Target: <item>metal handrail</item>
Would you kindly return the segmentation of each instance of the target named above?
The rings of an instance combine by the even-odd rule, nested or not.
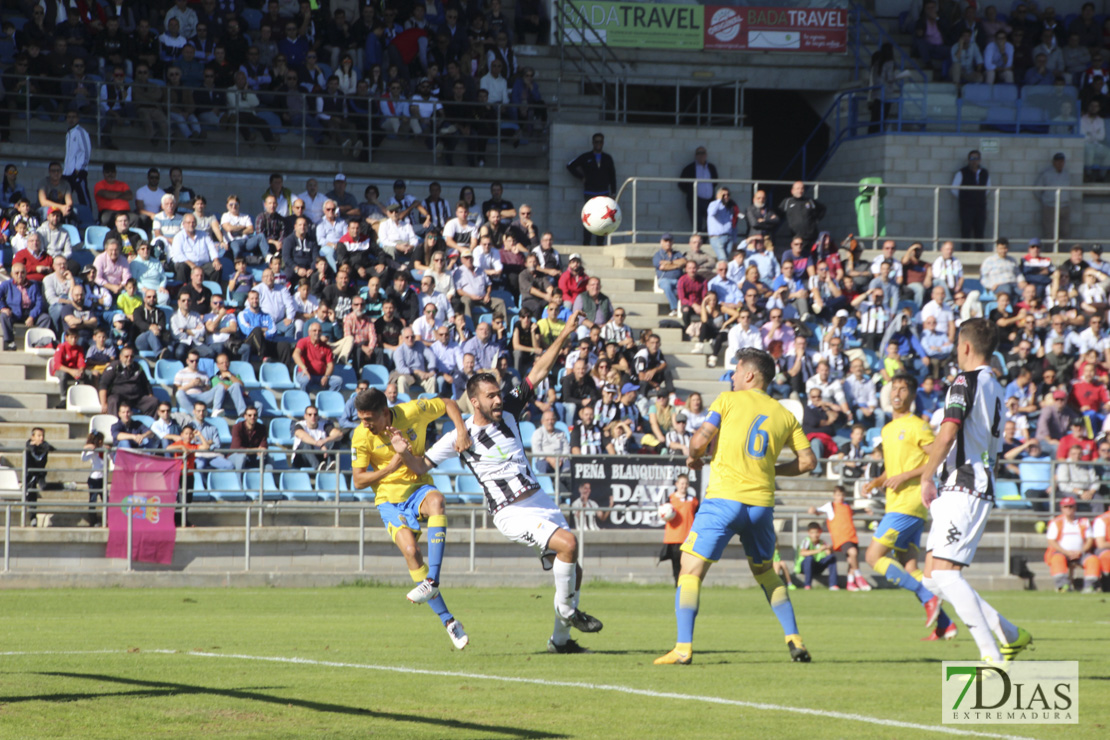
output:
[[[287,112],[285,108],[266,105],[241,110],[247,113],[263,114],[263,126],[241,124],[239,113],[241,109],[226,103],[212,110],[219,118],[218,123],[198,121],[203,131],[226,127],[233,132],[234,153],[238,156],[244,143],[242,134],[261,131],[265,127],[277,134],[277,129],[295,138],[302,158],[308,158],[310,138],[331,133],[322,125],[310,126],[308,116],[301,116],[300,124],[286,124],[280,121],[280,114]],[[513,112],[518,105],[511,103],[495,105],[495,119],[487,122],[495,129],[486,136],[473,133],[467,138],[457,134],[443,134],[439,129],[456,122],[440,116],[438,124],[422,134],[412,136],[417,139],[428,137],[431,141],[432,164],[440,164],[439,144],[449,136],[463,143],[476,139],[494,139],[496,149],[490,153],[500,167],[503,156],[503,140],[510,135],[505,132],[518,123]],[[344,96],[349,100],[358,100],[366,105],[367,113],[347,112],[347,118],[366,117],[366,131],[352,130],[352,138],[363,136],[368,159],[373,160],[375,138],[387,134],[373,128],[373,121],[382,119],[378,109],[384,98],[380,95],[360,96]],[[36,93],[22,92],[23,102],[24,134],[29,142],[34,132],[33,123],[45,102],[55,107],[45,114],[54,117],[75,99],[44,95],[41,91]],[[179,134],[177,127],[191,124],[172,120],[171,114],[178,114],[179,106],[174,106],[169,91],[193,93],[212,90],[204,87],[170,86],[152,82],[146,84],[166,91],[164,117],[166,153],[172,153],[174,143],[188,140]],[[84,84],[96,91],[87,98],[89,107],[96,109],[80,113],[83,122],[95,121],[95,131],[89,132],[97,149],[104,144],[104,115],[101,104],[101,91],[114,83],[88,78]],[[21,75],[24,81],[56,86],[66,82],[66,78],[28,75]],[[314,100],[322,93],[301,91],[302,101],[310,116],[315,116]],[[484,104],[473,101],[456,102],[441,98],[436,101],[439,105],[458,104],[471,108],[484,107]],[[262,99],[272,96],[285,97],[288,91],[247,90]],[[339,147],[322,144],[312,144],[326,151],[337,151]],[[128,79],[123,86],[132,90],[138,83]],[[133,128],[139,124],[133,115],[127,120]],[[548,130],[544,128],[527,137],[533,139]],[[233,89],[220,87],[215,90],[226,95]],[[132,101],[128,105],[133,113],[139,107]],[[18,125],[14,120],[9,123],[9,132]],[[288,152],[289,143],[285,142],[281,151]],[[9,100],[18,96],[9,90]],[[465,147],[460,147],[459,157],[465,153]],[[405,106],[413,104],[411,100],[405,99]],[[399,135],[408,136],[408,132],[401,130]]]
[[[934,251],[944,241],[993,245],[1000,235],[1001,194],[1006,193],[1053,193],[1056,233],[1044,242],[1051,245],[1054,252],[1059,252],[1061,246],[1059,217],[1063,203],[1060,197],[1065,193],[1088,193],[1090,188],[1083,186],[1065,186],[1049,187],[1006,185],[952,187],[951,183],[937,184],[916,184],[884,181],[881,185],[866,186],[874,190],[873,201],[878,200],[883,191],[904,190],[932,192],[932,233],[922,234],[892,232],[888,219],[886,235],[874,235],[870,240],[876,247],[879,241],[920,242],[933,245]],[[966,238],[958,234],[945,234],[940,231],[942,192],[949,197],[952,189],[974,191],[986,190],[991,197],[993,212],[993,232],[980,239]],[[670,228],[656,230],[640,229],[637,224],[638,210],[638,187],[640,183],[692,183],[695,188],[701,180],[694,178],[637,176],[626,178],[621,184],[615,197],[622,207],[622,228],[608,235],[606,244],[613,245],[616,238],[629,237],[633,244],[645,236],[655,237],[674,230]],[[722,179],[713,182],[718,186],[738,186],[755,190],[777,186],[791,186],[796,180]],[[862,185],[858,182],[834,181],[815,181],[810,183],[813,197],[819,198],[822,189],[847,188],[858,194]],[[1082,245],[1104,244],[1105,238],[1081,238],[1069,237],[1066,243]],[[1011,243],[1031,238],[1023,235],[1008,234]],[[630,188],[631,204],[620,200]],[[733,199],[742,207],[747,207],[747,201]],[[774,206],[774,200],[769,194],[768,204]],[[695,223],[691,233],[698,233]],[[630,228],[623,227],[630,223]]]

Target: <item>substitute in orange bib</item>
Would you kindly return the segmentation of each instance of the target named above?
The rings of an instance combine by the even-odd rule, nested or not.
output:
[[[699,503],[696,491],[689,487],[689,477],[685,474],[680,474],[675,480],[675,490],[659,508],[659,516],[664,522],[664,544],[659,557],[659,562],[671,561],[674,579],[677,587],[681,564],[681,546],[690,532]]]
[[[1096,518],[1092,524],[1092,536],[1095,542],[1097,556],[1100,562],[1102,577],[1110,576],[1110,509]]]
[[[843,552],[848,564],[847,587],[848,591],[870,591],[871,587],[860,571],[858,563],[859,546],[858,537],[853,520],[853,510],[845,501],[845,489],[838,484],[834,489],[833,500],[820,507],[811,507],[809,511],[810,515],[824,514],[832,541],[832,552]]]
[[[1076,567],[1082,567],[1084,572],[1084,582],[1083,593],[1093,593],[1101,574],[1099,559],[1093,552],[1095,545],[1092,528],[1088,519],[1076,517],[1076,500],[1071,496],[1060,499],[1059,504],[1062,513],[1053,519],[1045,533],[1049,544],[1044,556],[1045,561],[1049,566],[1058,592],[1071,591],[1071,572]]]

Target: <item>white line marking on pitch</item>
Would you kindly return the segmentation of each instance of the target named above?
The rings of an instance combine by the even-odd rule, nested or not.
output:
[[[820,717],[872,724],[884,727],[899,728],[950,735],[990,738],[1002,740],[1031,740],[1026,737],[914,723],[841,712],[746,701],[700,695],[692,695],[656,691],[616,685],[560,681],[448,671],[315,660],[305,658],[212,653],[208,652],[159,649],[142,649],[133,654],[146,653],[240,660],[390,672],[404,674],[491,681],[591,690],[600,690],[652,698],[674,699]],[[117,650],[95,650],[91,651],[22,651],[0,652],[1,656],[128,654]]]

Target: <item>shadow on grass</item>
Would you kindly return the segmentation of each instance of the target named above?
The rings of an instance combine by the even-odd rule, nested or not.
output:
[[[569,736],[501,725],[472,723],[458,720],[415,715],[381,712],[363,708],[269,695],[256,690],[234,689],[220,689],[196,685],[135,679],[90,673],[54,672],[40,672],[35,675],[81,679],[120,684],[142,688],[133,691],[118,693],[103,692],[93,693],[46,694],[32,696],[0,697],[0,704],[34,701],[55,702],[68,702],[93,699],[123,697],[151,697],[185,695],[208,695],[287,706],[293,706],[317,712],[334,713],[426,725],[457,731],[495,733],[517,738],[541,740],[558,740]]]

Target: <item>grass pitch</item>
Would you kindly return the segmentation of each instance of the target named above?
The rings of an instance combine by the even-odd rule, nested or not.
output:
[[[45,590],[0,592],[4,645],[0,659],[0,738],[637,738],[881,738],[944,737],[954,729],[1036,738],[1105,738],[1110,701],[1110,611],[1106,597],[1013,592],[987,593],[995,607],[1035,635],[1033,660],[1080,660],[1080,724],[1063,726],[941,726],[940,720],[941,661],[977,659],[974,643],[964,630],[953,643],[921,643],[923,612],[909,594],[897,591],[791,593],[813,664],[791,664],[778,626],[759,591],[712,586],[703,590],[693,666],[652,666],[651,661],[674,645],[673,589],[587,584],[581,606],[606,622],[602,634],[576,636],[594,655],[549,655],[544,648],[551,629],[553,589],[445,589],[443,595],[472,638],[466,651],[456,651],[430,609],[407,603],[404,588],[371,586],[312,589]],[[800,710],[840,712],[853,718],[814,715]]]

